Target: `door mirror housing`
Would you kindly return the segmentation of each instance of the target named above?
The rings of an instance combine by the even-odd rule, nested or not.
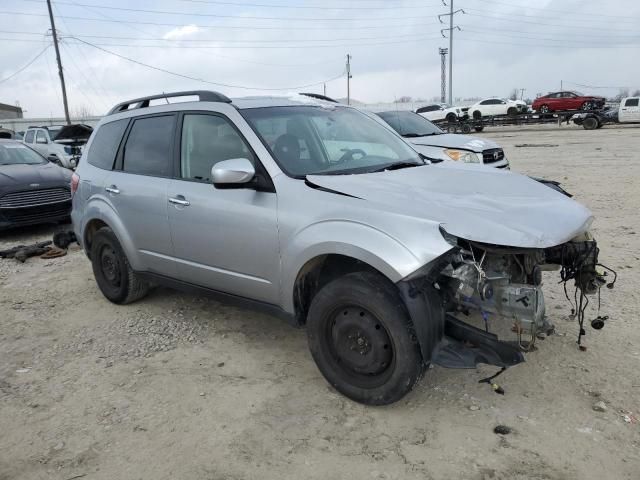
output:
[[[48,155],[47,158],[48,161],[54,163],[58,163],[58,157],[56,155],[50,154],[52,155]]]
[[[222,188],[240,188],[247,187],[250,182],[255,179],[255,169],[252,163],[247,158],[237,158],[218,162],[212,167],[211,174],[212,183],[217,187]]]

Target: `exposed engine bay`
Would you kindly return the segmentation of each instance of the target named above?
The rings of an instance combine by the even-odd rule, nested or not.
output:
[[[615,272],[600,264],[598,260],[599,249],[595,240],[587,233],[559,246],[543,249],[528,249],[488,245],[456,238],[443,231],[444,236],[455,248],[448,255],[448,262],[440,273],[435,285],[442,295],[448,320],[456,323],[453,318],[463,321],[474,313],[480,313],[484,332],[491,334],[500,327],[508,329],[516,335],[516,341],[510,342],[511,346],[523,351],[533,350],[536,338],[542,333],[547,335],[553,331],[553,325],[548,322],[545,313],[545,303],[542,285],[542,272],[553,270],[560,272],[560,282],[564,284],[565,296],[572,305],[572,314],[577,318],[579,326],[578,345],[582,347],[581,342],[585,332],[583,323],[586,308],[589,303],[587,296],[598,295],[598,310],[601,287],[606,284],[611,289],[615,283]],[[591,324],[596,329],[602,328],[607,317],[600,316],[598,311],[598,316]],[[566,285],[573,281],[573,301],[569,296]],[[606,279],[607,270],[614,274],[614,280],[608,283]],[[475,342],[466,338],[464,332],[457,332],[464,337],[465,342]]]

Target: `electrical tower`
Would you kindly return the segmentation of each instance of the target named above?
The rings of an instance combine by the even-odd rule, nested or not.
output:
[[[441,57],[441,102],[444,103],[446,102],[446,57],[448,52],[448,48],[439,48],[439,53]]]
[[[449,28],[441,29],[441,35],[445,38],[447,38],[444,32],[449,31],[449,104],[453,105],[452,85],[453,77],[452,71],[453,57],[453,33],[456,29],[460,31],[461,27],[453,25],[454,17],[456,13],[466,13],[463,9],[454,10],[454,0],[449,0],[450,4],[448,6],[445,0],[441,0],[443,4],[450,7],[450,12],[445,14],[438,15],[438,19],[440,23],[444,23],[440,17],[449,16]]]

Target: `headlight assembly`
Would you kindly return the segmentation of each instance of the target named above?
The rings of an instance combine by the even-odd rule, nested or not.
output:
[[[478,155],[474,152],[464,150],[452,149],[445,149],[444,152],[451,160],[458,161],[465,163],[480,163],[482,162]]]

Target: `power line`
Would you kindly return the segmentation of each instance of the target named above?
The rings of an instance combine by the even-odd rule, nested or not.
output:
[[[175,11],[158,10],[108,6],[109,5],[85,4],[61,0],[56,2],[57,5],[70,5],[95,8],[100,9],[138,13],[146,13],[166,15],[172,15],[194,17],[233,18],[247,20],[269,20],[292,21],[307,21],[316,22],[320,20],[325,20],[333,22],[340,21],[361,21],[363,18],[345,17],[320,18],[314,17],[294,17],[250,16],[225,14],[203,13],[199,12],[191,13]],[[368,18],[366,21],[411,20],[432,18],[425,16],[407,16],[403,17],[376,17]],[[25,1],[40,3],[42,0],[22,0]]]
[[[274,8],[291,9],[314,10],[363,10],[367,11],[374,10],[388,10],[409,9],[433,7],[440,7],[439,3],[428,5],[424,4],[420,5],[415,5],[377,6],[346,6],[316,5],[312,6],[304,5],[291,5],[275,4],[253,3],[242,2],[238,3],[225,1],[211,0],[179,0],[179,1],[192,3],[230,6],[245,7],[257,7]]]
[[[275,91],[296,90],[320,85],[324,83],[338,79],[344,76],[344,71],[339,75],[326,80],[304,85],[277,88],[267,87],[253,87],[216,82],[211,81],[175,72],[159,67],[148,64],[142,62],[103,48],[99,46],[75,37],[72,37],[76,40],[103,52],[141,66],[175,76],[186,79],[223,87],[250,90]]]
[[[226,25],[211,25],[190,23],[189,24],[201,29],[209,29],[256,30],[270,30],[279,31],[300,30],[304,31],[317,30],[327,30],[327,26],[298,26],[292,25],[280,26]],[[67,20],[90,21],[121,24],[158,26],[165,27],[184,27],[185,23],[175,23],[153,22],[138,20],[134,21],[130,20],[120,19],[95,18],[64,15],[57,15],[57,18],[63,18]],[[362,26],[340,25],[331,25],[330,30],[376,30],[394,28],[404,29],[415,28],[422,28],[426,25],[436,25],[436,22],[427,24],[423,23],[375,25]],[[28,12],[0,11],[0,14],[39,17],[48,17],[44,14]]]
[[[623,89],[628,88],[630,87],[622,86],[602,86],[586,85],[578,83],[568,81],[564,80],[564,83],[568,83],[568,84],[584,88],[595,89]]]
[[[586,16],[595,17],[599,19],[603,17],[611,18],[626,19],[634,18],[633,17],[618,15],[612,15],[600,13],[583,13],[575,10],[573,11],[559,10],[528,6],[530,5],[519,5],[493,0],[478,0],[484,3],[490,3],[499,5],[508,6],[519,8],[524,8],[528,10],[538,10],[547,12],[567,14],[574,16]],[[638,19],[634,20],[637,21]]]
[[[527,35],[516,35],[509,33],[504,34],[500,32],[486,32],[481,30],[477,30],[464,26],[464,31],[471,32],[477,35],[492,35],[505,37],[512,38],[518,38],[545,41],[551,42],[572,43],[578,43],[584,46],[584,40],[587,40],[589,38],[579,39],[555,38],[543,37]],[[606,45],[614,46],[612,42],[606,42],[605,46]],[[611,37],[612,40],[618,40],[614,37]],[[625,41],[620,39],[619,41]]]
[[[3,83],[13,78],[25,70],[30,66],[39,58],[51,47],[51,43],[50,43],[32,59],[25,65],[21,68],[12,74],[7,77],[0,79],[0,83]]]
[[[299,44],[279,45],[229,45],[225,46],[221,45],[168,45],[117,43],[96,43],[95,45],[106,47],[124,47],[147,48],[176,49],[181,49],[196,50],[201,49],[205,50],[234,49],[306,49],[329,48],[341,48],[371,46],[387,46],[397,44],[415,43],[426,40],[442,38],[438,36],[424,36],[408,40],[388,41],[361,43],[339,44],[319,44],[303,45]],[[68,36],[64,38],[81,41],[82,37],[76,36]]]
[[[519,19],[520,18],[515,19],[513,15],[502,15],[508,18],[503,18],[499,16],[491,15],[487,15],[476,13],[468,13],[469,16],[484,18],[498,21],[521,24],[522,23],[552,27],[576,29],[584,30],[587,29],[610,31],[611,27],[603,27],[580,25],[572,25],[552,23],[531,21]],[[616,31],[631,32],[637,33],[637,29],[633,30],[627,29],[621,29],[616,27]],[[468,7],[469,12],[478,11],[484,12],[484,10],[470,9]]]

